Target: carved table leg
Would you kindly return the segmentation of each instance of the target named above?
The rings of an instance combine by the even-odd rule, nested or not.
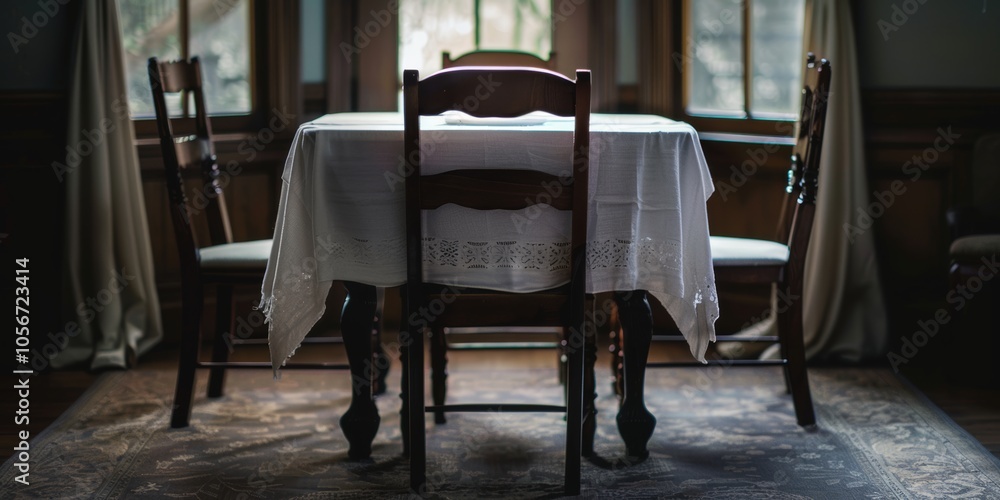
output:
[[[656,419],[647,409],[644,402],[644,376],[652,333],[652,319],[651,310],[644,289],[630,292],[616,292],[614,297],[619,309],[622,330],[624,385],[624,395],[617,418],[618,429],[626,445],[627,457],[633,461],[641,461],[648,457],[647,443],[655,427]]]
[[[354,282],[344,282],[347,293],[341,317],[341,328],[351,373],[352,400],[350,406],[341,418],[340,424],[350,446],[348,454],[351,459],[360,459],[369,457],[371,453],[371,446],[380,423],[380,418],[374,402],[375,385],[380,376],[379,363],[373,363],[373,354],[372,337],[377,301],[375,287]]]

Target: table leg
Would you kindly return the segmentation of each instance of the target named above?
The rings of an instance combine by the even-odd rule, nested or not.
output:
[[[371,446],[381,421],[373,398],[380,375],[380,363],[373,363],[374,358],[372,336],[376,312],[377,300],[376,287],[354,282],[344,282],[347,292],[341,317],[341,328],[351,373],[352,400],[350,406],[341,418],[340,425],[349,444],[349,458],[360,459],[369,457],[371,453]]]
[[[626,445],[627,457],[634,461],[644,460],[649,455],[646,445],[654,430],[657,419],[647,410],[644,401],[644,376],[652,333],[652,315],[646,292],[642,289],[629,292],[615,292],[615,299],[620,315],[619,319],[622,327],[624,385],[623,390],[624,394],[617,418],[618,429]]]

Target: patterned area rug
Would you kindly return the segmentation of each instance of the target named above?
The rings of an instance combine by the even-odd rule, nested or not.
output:
[[[597,458],[584,462],[583,498],[1000,498],[1000,462],[932,405],[887,371],[867,369],[811,369],[810,375],[820,425],[805,431],[796,424],[777,369],[650,370],[647,383],[648,407],[659,421],[649,445],[650,459],[636,465],[623,461],[624,447],[615,428],[616,399],[607,393],[598,397]],[[30,487],[15,483],[12,459],[1,467],[2,498],[406,498],[407,462],[400,457],[399,398],[387,396],[378,399],[382,422],[371,460],[351,461],[337,421],[350,400],[346,373],[286,371],[279,383],[271,380],[269,371],[234,372],[229,378],[226,397],[214,401],[198,397],[189,429],[168,429],[174,373],[141,371],[106,373],[69,412],[32,442]],[[440,498],[555,498],[562,489],[564,422],[559,414],[452,414],[445,425],[428,424],[429,476],[432,491]],[[530,399],[558,403],[561,397],[554,371],[503,373],[456,369],[450,378],[451,401],[509,401],[517,388],[539,386]],[[204,395],[205,372],[201,372],[198,395]]]

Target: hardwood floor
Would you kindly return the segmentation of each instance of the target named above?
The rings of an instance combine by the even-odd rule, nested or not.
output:
[[[910,380],[949,416],[976,438],[995,455],[1000,457],[1000,389],[965,386],[947,382],[944,377],[910,376]],[[19,441],[16,431],[27,430],[34,438],[72,405],[97,377],[97,374],[77,370],[45,373],[30,380],[30,422],[28,426],[15,425],[13,417],[0,419],[0,449],[12,451]],[[464,366],[476,368],[546,366],[555,364],[551,350],[518,351],[517,356],[500,356],[494,351],[454,351],[450,353],[451,367],[457,371]],[[176,350],[161,348],[144,357],[134,370],[176,369]],[[17,382],[11,375],[3,375],[4,397],[10,401],[4,404],[4,414],[14,415],[19,399],[11,387]],[[303,350],[297,357],[331,357],[335,360],[342,359],[342,346],[314,346],[329,351]],[[674,346],[654,344],[650,358],[659,360],[686,355]],[[597,372],[599,379],[607,376],[610,362],[609,354],[604,347],[598,349]],[[262,355],[266,360],[266,352],[250,353],[248,346],[243,346],[242,356],[250,357]],[[398,362],[393,368],[399,370]]]

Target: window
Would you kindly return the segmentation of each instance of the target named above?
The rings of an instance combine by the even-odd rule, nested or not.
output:
[[[129,107],[133,118],[152,118],[154,114],[147,70],[148,59],[155,56],[162,60],[187,58],[193,55],[199,56],[202,64],[204,90],[207,108],[212,115],[246,115],[252,111],[251,59],[250,55],[251,9],[250,0],[118,0],[123,34]],[[183,116],[186,111],[178,95],[170,95],[167,103],[172,115]]]
[[[685,118],[700,129],[731,132],[741,131],[788,135],[792,129],[776,126],[784,121],[794,120],[799,106],[800,80],[804,59],[802,48],[804,0],[687,0],[684,4],[683,57],[675,56],[675,61],[682,73],[683,107]]]
[[[406,0],[400,2],[400,38],[399,74],[404,69],[416,69],[425,74],[441,69],[441,54],[445,51],[451,52],[454,58],[474,50],[516,50],[532,53],[546,60],[551,49],[551,0]]]

